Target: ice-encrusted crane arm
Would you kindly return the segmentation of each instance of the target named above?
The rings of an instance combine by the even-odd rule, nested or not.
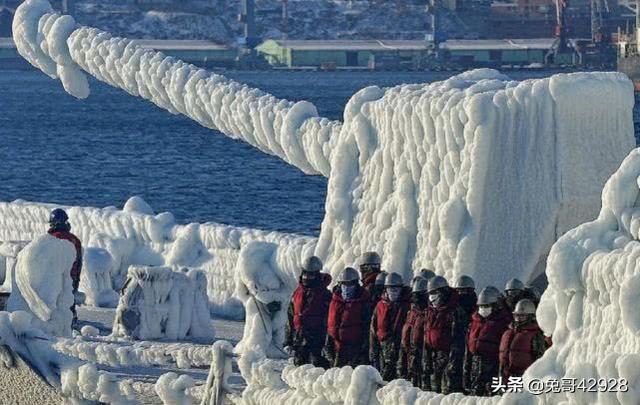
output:
[[[315,105],[305,101],[293,102],[277,98],[270,94],[234,81],[155,51],[141,47],[131,40],[112,36],[108,33],[94,28],[79,26],[71,16],[55,13],[47,0],[27,0],[17,8],[13,24],[13,35],[18,51],[25,59],[51,77],[60,79],[66,91],[78,98],[88,98],[89,86],[84,71],[101,81],[122,89],[132,95],[141,97],[174,114],[183,114],[204,126],[221,132],[228,137],[241,140],[269,154],[277,156],[308,174],[320,174],[328,178],[330,172],[331,138],[339,134],[342,123],[319,117]]]

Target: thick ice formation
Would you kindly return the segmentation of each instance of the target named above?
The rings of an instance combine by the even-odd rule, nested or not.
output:
[[[584,393],[580,399],[581,403],[617,404],[631,403],[640,396],[640,334],[640,314],[638,307],[640,292],[640,187],[640,149],[635,149],[624,161],[617,172],[609,179],[602,193],[602,208],[596,220],[582,225],[565,234],[552,248],[549,257],[547,271],[549,286],[543,295],[537,315],[544,332],[553,335],[553,347],[529,371],[530,376],[605,378],[627,378],[630,389],[629,394],[601,393]],[[560,402],[564,396],[558,395],[553,401]]]
[[[82,335],[71,339],[58,339],[53,346],[58,352],[90,362],[117,368],[136,366],[141,367],[150,367],[173,366],[183,369],[208,366],[211,362],[211,347],[207,345],[197,345],[189,342],[181,343],[157,343],[141,341],[133,341],[125,339],[114,339],[110,337],[86,336]]]
[[[288,302],[295,285],[295,277],[289,276],[282,272],[277,263],[277,245],[263,242],[252,242],[242,249],[237,265],[237,273],[236,295],[242,300],[245,310],[245,326],[242,340],[238,344],[235,349],[238,354],[248,350],[258,350],[266,354],[270,357],[287,357],[283,351],[284,333],[287,317]],[[279,303],[279,309],[273,313],[268,310],[268,304],[275,302]]]
[[[119,297],[118,293],[114,291],[111,276],[113,264],[113,260],[109,252],[101,248],[86,248],[83,252],[83,262],[79,290],[84,293],[86,297],[85,304],[102,307],[116,307]]]
[[[88,98],[89,92],[89,86],[86,76],[72,59],[66,41],[67,37],[79,26],[71,16],[54,13],[49,2],[41,0],[28,0],[28,7],[22,7],[16,10],[16,14],[13,23],[13,35],[17,48],[21,55],[31,63],[53,78],[59,78],[67,92],[80,99]]]
[[[49,73],[49,59],[62,63],[58,55],[69,55],[75,64],[98,79],[149,100],[171,112],[185,114],[205,126],[243,140],[308,172],[330,176],[322,230],[316,252],[334,273],[353,263],[362,251],[375,249],[383,253],[383,267],[409,276],[418,267],[431,267],[450,278],[463,272],[474,277],[480,285],[501,284],[513,275],[528,281],[542,273],[546,254],[554,241],[568,229],[597,215],[599,189],[634,144],[632,121],[633,88],[626,76],[615,73],[560,74],[548,79],[514,82],[492,70],[467,72],[442,82],[425,85],[406,85],[388,89],[369,87],[355,94],[346,106],[343,124],[318,118],[315,107],[307,102],[292,103],[207,72],[93,28],[48,30],[49,21],[62,18],[49,15],[45,0],[30,0],[21,5],[15,23],[20,52],[32,63]],[[190,247],[198,232],[187,228],[179,236]],[[197,258],[178,249],[175,257],[189,260]],[[584,102],[604,97],[608,103]],[[39,36],[46,38],[44,45],[35,40]]]
[[[362,250],[376,250],[382,253],[383,267],[409,275],[411,271],[427,266],[450,278],[462,273],[473,276],[479,285],[495,284],[501,286],[514,275],[528,282],[543,272],[545,255],[557,237],[578,224],[597,216],[600,190],[607,178],[634,144],[632,115],[633,91],[628,79],[616,73],[583,73],[556,75],[545,79],[514,82],[495,72],[477,70],[427,85],[406,85],[384,90],[374,87],[364,89],[352,97],[345,110],[345,123],[336,147],[328,189],[326,212],[316,253],[325,259],[334,271],[353,263]],[[612,103],[584,103],[604,95]]]
[[[10,297],[7,302],[7,311],[25,311],[33,315],[36,326],[49,334],[56,336],[71,336],[72,313],[70,309],[73,299],[70,270],[76,257],[75,249],[71,243],[46,234],[35,239],[19,253]]]
[[[115,376],[103,371],[97,370],[94,364],[86,364],[55,351],[52,346],[53,342],[50,336],[45,333],[40,329],[41,321],[29,313],[22,311],[0,312],[0,365],[1,373],[6,376],[5,368],[13,368],[17,366],[17,358],[21,359],[38,377],[52,387],[59,396],[65,397],[65,403],[74,404],[80,404],[87,400],[99,401],[112,404],[131,404],[130,397],[131,390],[127,388],[129,380],[116,381]],[[28,391],[30,389],[20,386],[2,386],[3,394],[16,390]],[[19,385],[27,381],[16,381]],[[51,398],[47,397],[41,399],[45,400]],[[31,399],[37,401],[38,397]]]
[[[200,270],[179,269],[175,271],[167,267],[148,267],[132,266],[129,270],[129,278],[126,284],[126,288],[118,304],[113,329],[113,336],[125,336],[143,340],[165,338],[173,340],[180,339],[210,339],[214,336],[206,292],[206,278]]]
[[[635,149],[624,161],[617,172],[608,180],[602,193],[602,208],[597,219],[569,231],[554,244],[549,255],[547,270],[549,284],[537,312],[537,318],[545,333],[553,336],[553,346],[526,371],[524,378],[524,387],[535,379],[542,381],[573,379],[578,385],[583,378],[583,388],[576,387],[573,392],[547,392],[536,396],[528,392],[506,394],[500,397],[482,398],[464,396],[460,394],[443,395],[420,391],[405,380],[395,380],[375,391],[377,403],[386,405],[419,404],[423,403],[456,405],[487,404],[521,405],[564,404],[636,404],[640,394],[640,354],[640,316],[637,310],[640,285],[640,149]],[[249,368],[240,361],[241,369],[249,384],[243,395],[247,403],[269,403],[270,399],[284,400],[296,396],[298,403],[311,402],[321,396],[330,401],[347,401],[343,398],[333,400],[325,397],[331,393],[340,394],[340,388],[326,389],[320,382],[327,374],[348,372],[348,368],[328,370],[324,373],[309,366],[286,369],[280,381],[272,362],[257,359]],[[286,377],[294,373],[298,373],[291,384]],[[600,384],[600,388],[589,390],[589,384]],[[602,381],[607,382],[609,390],[602,389]],[[550,390],[551,385],[544,385],[543,389]],[[340,381],[348,381],[343,376]]]
[[[254,241],[264,241],[277,245],[276,259],[279,268],[293,280],[299,265],[305,256],[312,254],[317,240],[310,237],[249,229],[209,223],[203,224],[177,225],[171,213],[145,214],[135,211],[122,211],[112,208],[63,207],[69,214],[72,230],[81,240],[85,249],[101,248],[108,252],[112,260],[110,274],[113,291],[119,292],[126,280],[127,271],[130,265],[155,266],[175,266],[201,269],[206,273],[209,302],[213,313],[239,319],[245,314],[240,301],[233,296],[236,284],[236,263],[243,247]],[[11,203],[0,203],[0,241],[28,241],[46,233],[48,216],[55,205],[15,201]],[[12,262],[12,255],[22,247],[22,243],[6,242],[0,247],[0,256],[6,249],[7,263]],[[113,295],[106,290],[100,287],[104,295]],[[126,206],[133,206],[127,202]]]
[[[382,379],[376,369],[370,366],[359,366],[355,370],[350,367],[336,368],[326,370],[308,365],[297,367],[289,365],[281,371],[276,362],[262,358],[252,358],[247,360],[244,355],[239,361],[243,376],[247,382],[247,387],[242,393],[242,403],[256,405],[263,404],[267,405],[279,403],[286,404],[341,404],[362,405],[377,404],[376,392],[381,385]]]
[[[161,375],[155,385],[156,392],[164,404],[187,405],[191,405],[194,403],[193,399],[188,395],[187,390],[195,385],[195,381],[187,375],[182,375],[178,376],[176,373],[171,372]]]

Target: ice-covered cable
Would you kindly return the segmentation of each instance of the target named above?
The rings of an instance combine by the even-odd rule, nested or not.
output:
[[[90,92],[83,70],[102,81],[148,100],[174,114],[184,114],[206,127],[217,130],[230,137],[244,141],[266,153],[277,156],[308,174],[329,175],[332,144],[329,140],[340,133],[341,123],[319,117],[315,105],[305,101],[294,102],[278,99],[272,95],[236,82],[136,44],[131,40],[113,37],[108,33],[91,27],[78,27],[71,16],[54,14],[47,0],[27,0],[18,8],[13,25],[14,37],[19,53],[32,64],[50,76],[60,78],[66,91],[79,98],[86,98]]]
[[[13,22],[13,37],[18,51],[25,59],[51,77],[60,79],[65,90],[75,97],[83,99],[89,96],[89,88],[86,76],[72,59],[67,44],[67,37],[79,26],[71,16],[54,13],[48,1],[44,0],[27,0],[17,9]]]

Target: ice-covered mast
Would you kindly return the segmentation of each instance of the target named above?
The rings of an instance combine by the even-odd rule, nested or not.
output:
[[[207,128],[215,129],[232,138],[241,140],[269,154],[277,156],[308,174],[319,174],[329,177],[331,148],[330,139],[340,131],[341,123],[319,117],[316,107],[311,103],[304,101],[295,102],[279,99],[268,93],[252,88],[152,50],[141,47],[128,39],[113,37],[108,33],[94,28],[79,26],[71,16],[56,14],[47,0],[27,0],[17,8],[13,24],[13,36],[18,51],[25,59],[51,77],[60,79],[66,91],[77,98],[86,98],[89,94],[89,87],[85,72],[104,82],[150,101],[173,114],[184,114]]]

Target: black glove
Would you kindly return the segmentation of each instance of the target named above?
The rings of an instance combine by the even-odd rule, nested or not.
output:
[[[278,301],[273,301],[266,305],[268,310],[271,314],[275,314],[277,312],[281,309],[281,303]]]

